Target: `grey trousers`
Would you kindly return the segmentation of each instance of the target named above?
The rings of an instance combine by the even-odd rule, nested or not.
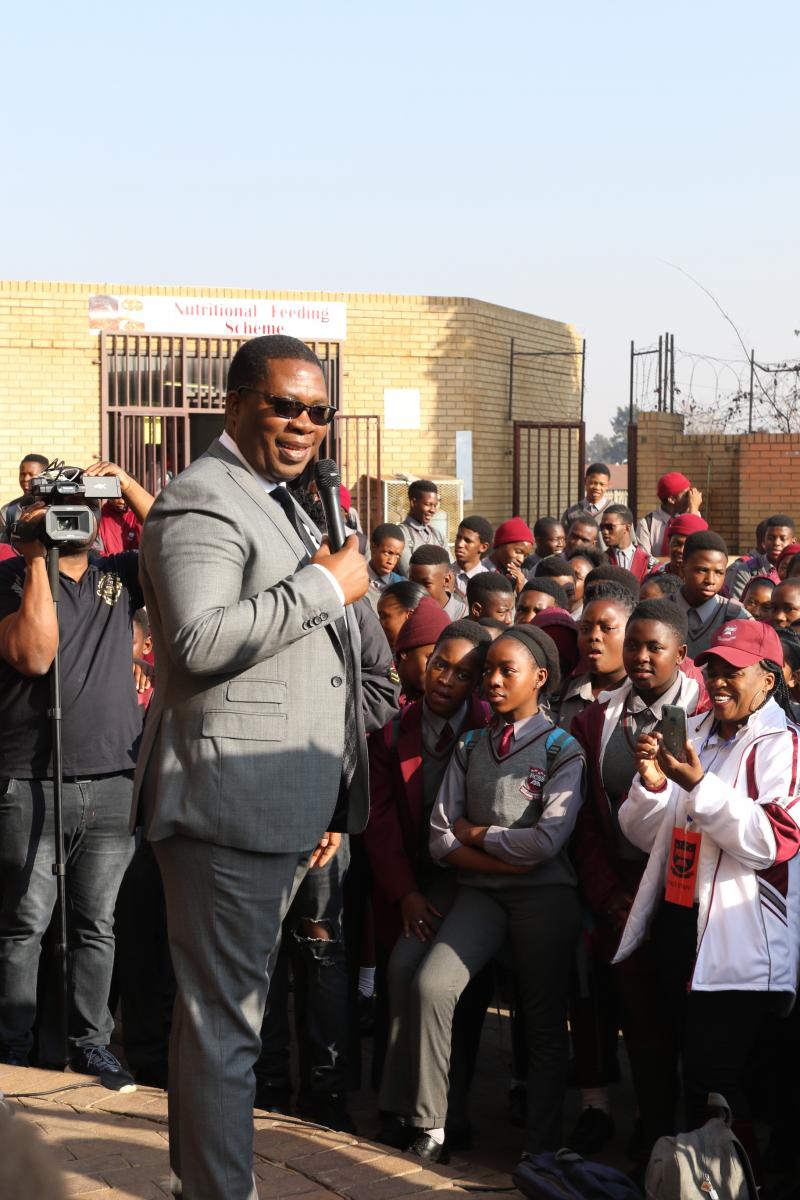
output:
[[[380,1109],[404,1115],[409,1123],[421,1129],[445,1127],[452,1019],[457,1000],[471,978],[509,941],[522,1014],[528,1040],[528,1119],[525,1149],[535,1153],[559,1148],[567,1061],[567,1011],[570,969],[580,928],[580,909],[576,890],[567,886],[513,886],[494,889],[460,886],[433,943],[427,946],[414,939],[404,939],[396,945],[389,963],[388,980],[392,1009],[392,1036],[380,1096]]]
[[[152,843],[164,884],[169,940],[177,987],[169,1054],[169,1136],[171,1168],[181,1181],[184,1200],[258,1200],[253,1171],[253,1107],[255,1092],[254,1066],[261,1049],[260,1034],[272,963],[279,947],[281,923],[307,868],[308,853],[267,854],[253,853],[177,836]]]

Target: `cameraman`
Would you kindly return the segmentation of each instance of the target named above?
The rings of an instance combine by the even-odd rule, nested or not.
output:
[[[61,550],[58,615],[53,602],[47,572],[47,551],[41,540],[15,540],[20,558],[0,563],[0,1061],[27,1066],[32,1043],[40,946],[55,907],[53,783],[52,777],[49,669],[60,644],[63,722],[63,829],[66,870],[70,1016],[68,1033],[71,1066],[113,1090],[134,1090],[133,1080],[107,1048],[114,1024],[107,1006],[114,951],[113,916],[118,887],[134,849],[128,826],[133,774],[142,720],[131,670],[132,618],[144,602],[138,585],[138,555],[135,551],[102,558],[89,553],[96,531],[99,503],[87,500],[96,520],[85,545]],[[88,476],[117,476],[124,499],[141,521],[146,517],[154,498],[117,465],[100,461],[84,472]],[[20,512],[19,523],[41,521],[47,506],[38,501]]]

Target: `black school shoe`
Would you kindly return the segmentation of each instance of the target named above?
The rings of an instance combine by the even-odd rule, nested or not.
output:
[[[354,1121],[347,1107],[347,1099],[345,1093],[332,1093],[302,1100],[298,1099],[297,1110],[299,1116],[308,1121],[344,1133],[355,1135],[357,1131]]]
[[[567,1141],[569,1148],[583,1157],[587,1157],[600,1151],[606,1142],[612,1139],[615,1133],[615,1124],[612,1117],[603,1110],[589,1106],[583,1110]]]
[[[404,1152],[419,1134],[417,1129],[404,1123],[397,1115],[382,1111],[380,1126],[373,1140]]]
[[[408,1147],[407,1152],[418,1158],[435,1163],[445,1164],[449,1162],[450,1156],[447,1142],[440,1144],[432,1138],[424,1131],[419,1131],[418,1134]]]
[[[96,1076],[100,1084],[109,1090],[123,1093],[136,1092],[136,1084],[132,1075],[127,1072],[107,1047],[88,1047],[75,1049],[71,1056],[70,1064],[73,1071],[80,1074]]]

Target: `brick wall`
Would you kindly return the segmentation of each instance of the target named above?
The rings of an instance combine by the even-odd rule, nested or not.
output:
[[[438,297],[304,293],[116,285],[0,282],[0,397],[4,434],[0,447],[0,496],[4,500],[17,494],[17,466],[24,453],[38,452],[84,466],[101,450],[99,340],[88,330],[88,296],[94,293],[167,294],[334,300],[347,303],[348,337],[342,348],[342,400],[344,412],[384,415],[384,388],[417,388],[420,393],[420,429],[407,431],[382,429],[382,473],[385,478],[401,472],[437,478],[455,475],[455,431],[473,430],[474,499],[464,507],[497,521],[510,515],[512,484],[512,428],[508,418],[508,376],[510,337],[515,337],[517,350],[579,350],[580,336],[569,325],[471,299]],[[556,381],[538,366],[516,365],[514,417],[520,420],[575,419],[580,413],[578,358],[561,360],[563,377]]]
[[[686,435],[682,416],[663,413],[641,413],[638,418],[637,439],[637,517],[658,506],[656,487],[658,477],[670,470],[682,470],[704,493],[704,514],[711,527],[725,538],[731,553],[741,553],[753,546],[755,525],[773,512],[786,512],[800,522],[800,435],[767,434],[725,435]]]

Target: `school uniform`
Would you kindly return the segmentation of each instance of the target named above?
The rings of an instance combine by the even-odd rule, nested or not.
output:
[[[569,972],[580,925],[576,877],[565,848],[583,797],[583,755],[576,741],[561,734],[542,712],[515,724],[508,740],[502,728],[460,739],[439,792],[431,818],[430,854],[438,862],[460,846],[451,828],[462,813],[472,822],[489,826],[483,849],[501,860],[531,869],[522,875],[509,875],[456,871],[458,891],[432,945],[417,943],[416,962],[394,955],[390,964],[390,986],[406,1000],[403,1020],[409,1035],[410,1091],[390,1094],[385,1077],[379,1106],[404,1104],[408,1123],[422,1129],[442,1127],[446,1115],[452,1017],[457,998],[477,972],[510,940],[515,975],[529,1040],[529,1095],[526,1149],[537,1152],[561,1145],[561,1113],[566,1076],[566,1016]]]
[[[448,600],[444,607],[444,612],[450,617],[451,621],[457,621],[468,615],[469,609],[465,596],[455,590],[454,592],[448,592]]]
[[[687,649],[690,658],[696,659],[698,655],[709,648],[716,632],[725,623],[732,620],[751,620],[751,614],[742,606],[738,600],[725,598],[718,594],[698,606],[693,606],[687,603],[682,590],[666,598],[671,602],[677,604],[686,615],[688,624]]]
[[[633,574],[639,583],[650,573],[657,564],[655,559],[640,547],[632,544],[625,549],[615,548],[610,548],[607,552],[609,563],[614,566],[625,568]]]
[[[489,707],[475,696],[448,720],[434,714],[423,700],[414,702],[369,740],[371,815],[363,839],[372,874],[372,901],[377,943],[379,976],[386,979],[386,965],[393,947],[396,954],[413,953],[421,944],[415,937],[401,938],[400,900],[414,890],[422,893],[444,914],[457,890],[454,873],[442,871],[431,859],[428,851],[430,812],[459,734],[467,730],[484,728],[489,718]],[[382,1111],[403,1113],[410,1090],[408,1045],[403,1024],[403,996],[385,985],[377,990],[388,1002],[379,1010],[375,1054],[378,1064],[376,1080],[380,1078],[380,1056],[387,1051],[383,1072],[387,1092],[381,1103]],[[483,1016],[491,996],[479,983],[471,995],[465,994],[454,1021],[450,1117],[456,1124],[467,1124],[467,1097],[473,1074]]]
[[[725,579],[725,586],[729,595],[739,600],[750,579],[761,576],[771,579],[774,584],[778,585],[781,581],[777,571],[765,554],[756,554],[736,560],[728,569]]]
[[[399,901],[411,891],[423,891],[428,878],[438,878],[443,873],[431,863],[427,849],[428,825],[433,804],[458,736],[468,729],[482,728],[489,722],[488,704],[473,696],[461,715],[457,714],[448,722],[432,713],[422,700],[414,701],[369,740],[370,786],[370,817],[362,837],[373,875],[373,906],[377,937],[390,949],[401,932]],[[445,724],[449,724],[453,734],[448,745],[437,751],[437,745]]]
[[[486,560],[480,560],[477,565],[468,571],[461,569],[456,561],[451,562],[451,568],[454,576],[456,589],[466,596],[467,586],[470,579],[493,568],[487,565]]]
[[[647,854],[628,840],[620,827],[619,812],[637,773],[635,746],[638,735],[658,729],[665,705],[678,705],[690,715],[708,710],[710,703],[701,674],[695,667],[696,678],[679,671],[671,687],[648,706],[627,680],[613,692],[605,692],[573,721],[572,732],[585,751],[589,778],[586,801],[578,817],[573,844],[573,855],[583,896],[592,914],[594,929],[593,947],[597,972],[608,978],[619,1002],[621,1021],[642,1121],[645,1147],[648,1151],[658,1137],[671,1131],[676,1101],[674,1071],[664,1032],[669,1026],[669,1016],[663,1009],[651,944],[645,943],[630,959],[609,971],[607,966],[619,944],[620,932],[609,919],[609,907],[622,896],[634,896],[647,863]]]
[[[378,574],[368,561],[367,570],[369,581],[368,589],[365,597],[375,612],[377,612],[377,605],[381,595],[389,585],[405,580],[403,576],[395,572],[390,572],[384,575]]]
[[[647,513],[637,524],[635,530],[635,539],[639,546],[647,553],[659,557],[664,553],[663,548],[664,537],[667,526],[673,515],[662,508]]]
[[[443,536],[432,524],[425,525],[415,520],[409,513],[402,521],[400,527],[403,533],[405,544],[396,568],[404,577],[408,577],[410,559],[416,549],[422,545],[436,545],[444,547],[445,543]]]

